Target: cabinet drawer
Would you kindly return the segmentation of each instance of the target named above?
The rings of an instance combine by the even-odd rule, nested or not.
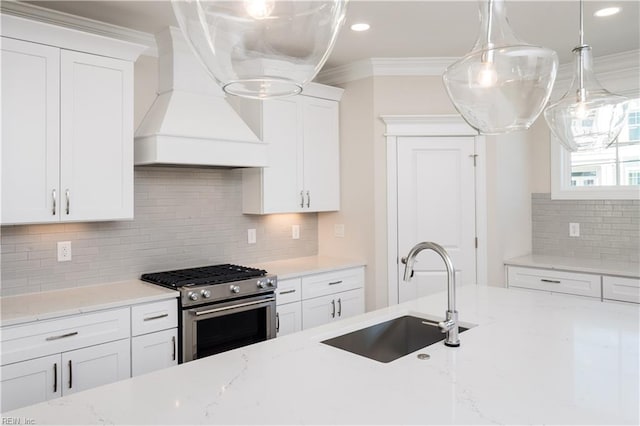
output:
[[[24,360],[99,344],[120,339],[130,338],[130,311],[128,307],[119,309],[93,313],[2,328],[2,365],[8,364]]]
[[[517,267],[508,266],[508,285],[511,287],[520,287],[561,293],[572,294],[591,297],[601,298],[601,277],[598,275],[585,274],[541,269]]]
[[[640,279],[636,278],[628,278],[607,276],[603,276],[603,298],[609,300],[613,300],[629,302],[640,303]]]
[[[177,303],[177,299],[172,299],[151,303],[131,306],[131,318],[132,336],[136,336],[177,327],[177,316],[178,312]]]
[[[276,302],[278,306],[284,304],[299,301],[301,300],[301,288],[302,282],[300,278],[294,278],[296,279],[279,280],[277,285],[276,294]]]
[[[303,299],[308,299],[336,293],[349,290],[360,288],[364,286],[364,268],[361,267],[357,268],[353,268],[303,277],[302,280],[302,293]]]

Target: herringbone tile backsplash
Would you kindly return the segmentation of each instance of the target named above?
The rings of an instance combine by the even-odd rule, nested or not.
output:
[[[144,167],[135,169],[135,221],[65,224],[4,226],[0,229],[1,253],[1,296],[80,286],[136,278],[145,272],[228,262],[246,264],[317,254],[317,213],[257,216],[242,214],[242,170],[203,169],[163,167]],[[72,260],[68,262],[57,262],[57,241],[72,241]],[[257,229],[257,243],[249,245],[246,240],[249,227]],[[300,240],[291,239],[291,227],[294,223],[300,225]]]

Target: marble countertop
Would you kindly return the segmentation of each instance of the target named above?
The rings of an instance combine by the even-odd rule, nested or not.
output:
[[[345,259],[320,256],[305,257],[268,262],[250,265],[250,266],[266,270],[272,274],[276,274],[279,280],[299,277],[307,275],[325,272],[353,267],[364,266],[365,262],[355,259]]]
[[[601,274],[631,277],[640,277],[640,263],[608,261],[604,261],[595,259],[586,259],[541,255],[530,255],[532,254],[510,259],[503,261],[507,265],[543,268],[577,272]]]
[[[639,348],[640,306],[596,301],[575,297],[492,287],[465,286],[458,289],[458,308],[461,321],[478,325],[460,335],[461,347],[450,349],[439,342],[417,352],[430,354],[429,360],[418,359],[415,353],[385,364],[322,344],[322,340],[409,313],[442,318],[446,305],[446,293],[441,293],[170,368],[3,414],[44,424],[521,424],[639,424],[640,418],[638,409],[640,359]]]
[[[77,314],[112,308],[173,298],[178,297],[179,293],[169,289],[134,279],[125,281],[36,293],[25,294],[0,298],[0,326],[7,326]]]

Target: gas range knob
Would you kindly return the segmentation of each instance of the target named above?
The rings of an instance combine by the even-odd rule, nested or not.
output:
[[[273,287],[275,286],[275,280],[273,279],[267,279],[267,282],[268,286]]]
[[[202,292],[200,293],[203,298],[209,298],[211,296],[211,292],[208,290],[204,289],[200,291]]]
[[[239,293],[240,291],[240,287],[236,285],[231,285],[230,287],[230,291],[233,293]]]
[[[198,295],[194,292],[189,292],[188,294],[188,298],[193,301],[197,301],[198,299]]]
[[[258,280],[257,283],[257,287],[261,289],[264,289],[266,286],[265,282],[262,280]]]

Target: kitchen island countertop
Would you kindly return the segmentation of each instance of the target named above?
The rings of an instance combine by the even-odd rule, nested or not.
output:
[[[458,289],[458,309],[461,321],[478,325],[460,335],[460,348],[447,348],[440,342],[418,351],[431,355],[429,360],[418,359],[415,353],[385,364],[322,344],[322,340],[409,313],[442,318],[446,305],[446,293],[441,293],[170,368],[3,414],[7,417],[32,420],[37,424],[439,424],[569,424],[638,424],[640,305],[609,303],[567,296],[482,286],[466,286]]]

